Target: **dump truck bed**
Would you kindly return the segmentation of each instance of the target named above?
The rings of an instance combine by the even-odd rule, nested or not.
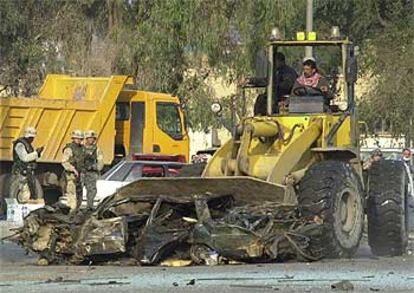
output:
[[[48,75],[37,96],[30,98],[0,98],[0,161],[12,161],[12,142],[22,135],[25,127],[32,126],[37,129],[38,135],[33,143],[35,147],[44,145],[45,149],[40,162],[56,163],[60,162],[63,148],[70,140],[71,132],[75,129],[92,129],[96,131],[98,136],[98,145],[104,153],[105,164],[111,163],[114,155],[115,135],[115,104],[118,96],[125,84],[133,81],[127,76],[113,76],[102,78],[90,78],[73,77],[66,75]]]

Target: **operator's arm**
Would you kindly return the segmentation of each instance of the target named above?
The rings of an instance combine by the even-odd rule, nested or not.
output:
[[[77,171],[75,167],[70,163],[70,159],[73,155],[73,154],[72,150],[68,147],[67,149],[66,147],[63,153],[62,161],[61,163],[65,171],[76,173]]]
[[[325,77],[321,77],[321,78],[318,83],[318,88],[325,94],[327,94],[329,90],[329,85],[328,81]]]
[[[97,171],[101,171],[103,169],[104,165],[104,160],[103,153],[100,148],[97,148]]]
[[[304,87],[298,82],[297,78],[294,83],[291,91],[291,95],[294,95],[294,91],[298,88]]]
[[[20,142],[16,144],[15,149],[16,153],[21,161],[26,162],[31,162],[37,160],[39,157],[37,152],[35,151],[34,151],[30,153],[27,152],[25,147],[22,142],[21,144]]]

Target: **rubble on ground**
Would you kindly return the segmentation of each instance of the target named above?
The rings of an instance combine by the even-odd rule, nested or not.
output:
[[[262,262],[295,260],[302,261],[312,261],[321,258],[318,242],[322,234],[322,218],[305,218],[300,216],[297,206],[267,202],[252,204],[237,204],[231,195],[218,195],[205,194],[179,197],[147,195],[132,195],[120,198],[114,195],[103,200],[93,212],[81,211],[74,215],[69,214],[67,208],[46,206],[32,212],[25,218],[23,227],[18,229],[11,239],[26,249],[36,253],[50,264],[91,264],[123,262],[139,265],[162,265],[177,266],[195,264],[204,264],[211,265],[242,262]]]

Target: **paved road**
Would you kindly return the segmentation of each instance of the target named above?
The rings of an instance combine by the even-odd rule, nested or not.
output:
[[[391,258],[376,258],[371,254],[365,237],[355,258],[350,260],[327,260],[311,263],[293,263],[259,264],[208,267],[204,266],[175,268],[123,266],[54,266],[40,267],[35,265],[37,259],[35,255],[26,255],[24,251],[13,243],[5,242],[0,244],[0,292],[25,292],[123,292],[238,292],[333,292],[338,291],[331,288],[332,284],[342,281],[349,281],[354,288],[353,292],[414,292],[414,233],[411,232],[409,252],[406,256]],[[9,227],[4,221],[0,221],[0,238],[6,235]],[[411,230],[414,228],[414,216],[411,216]]]
[[[376,258],[371,255],[366,244],[362,245],[355,259],[349,260],[329,260],[312,263],[289,263],[240,265],[208,267],[204,266],[175,268],[152,267],[86,266],[51,266],[43,267],[35,266],[36,257],[32,255],[25,255],[24,251],[12,243],[6,242],[0,245],[0,292],[95,292],[228,292],[332,292],[336,291],[331,288],[332,284],[346,280],[352,283],[355,292],[414,292],[414,255],[394,258]]]

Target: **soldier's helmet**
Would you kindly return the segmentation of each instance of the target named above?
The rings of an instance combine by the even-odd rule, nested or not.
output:
[[[383,155],[382,151],[378,148],[379,149],[375,149],[371,154],[371,157],[377,156],[382,157]]]
[[[25,138],[29,138],[33,137],[32,138],[36,137],[37,133],[36,129],[33,127],[26,127],[24,131],[24,136]]]
[[[82,139],[84,138],[84,135],[82,131],[77,129],[78,130],[74,130],[72,133],[71,138],[75,138]]]
[[[88,130],[86,131],[85,132],[85,138],[97,138],[97,135],[95,131],[93,130]]]

